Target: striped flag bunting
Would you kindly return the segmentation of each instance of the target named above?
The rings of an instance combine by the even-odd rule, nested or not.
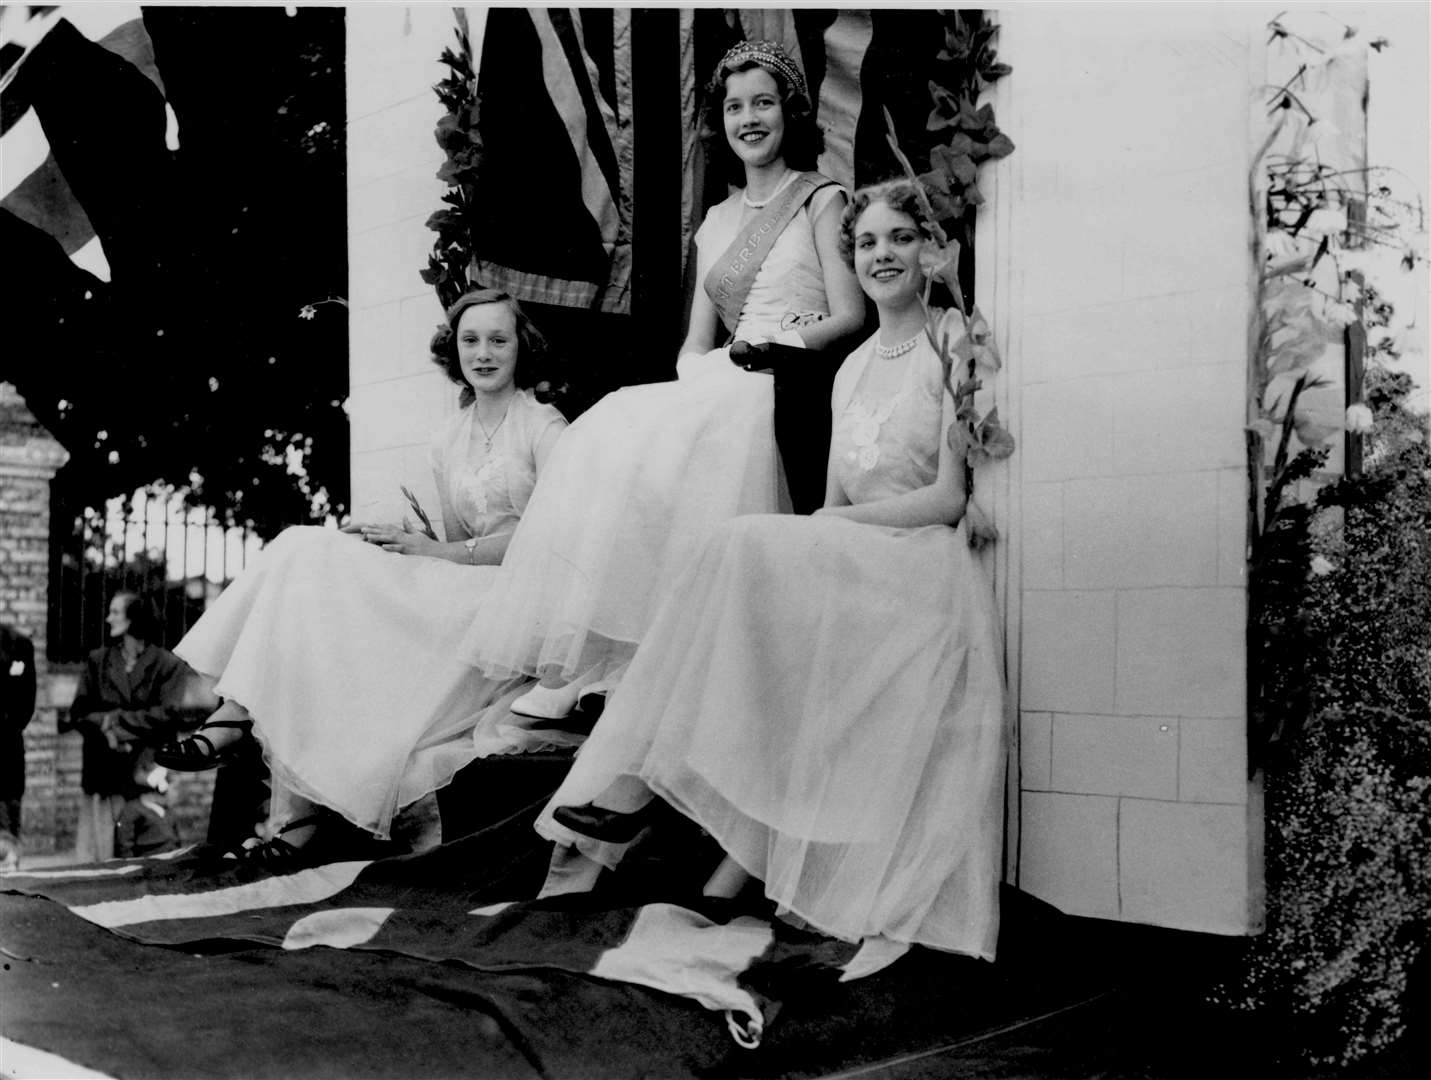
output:
[[[633,169],[631,18],[630,9],[496,8],[464,12],[461,23],[484,27],[477,50],[478,93],[482,106],[482,206],[473,228],[474,262],[468,278],[509,291],[523,300],[619,313],[630,311]]]
[[[106,283],[112,278],[109,261],[92,219],[66,177],[53,146],[66,150],[74,144],[75,133],[62,116],[51,110],[50,82],[56,70],[84,70],[86,45],[95,44],[129,65],[151,83],[162,98],[164,87],[155,64],[154,51],[138,5],[116,3],[54,6],[7,5],[0,8],[0,190],[0,207],[55,239],[75,264]],[[164,101],[166,147],[171,151],[178,149],[178,122],[172,108]]]
[[[81,919],[138,943],[189,950],[256,944],[290,952],[320,948],[393,954],[486,972],[559,971],[664,991],[721,1014],[732,1039],[744,1048],[759,1046],[767,1021],[789,995],[873,974],[903,955],[903,946],[842,943],[774,917],[767,904],[700,898],[698,881],[683,895],[669,884],[650,887],[645,895],[597,891],[534,900],[552,849],[531,831],[536,806],[494,827],[421,853],[372,861],[345,861],[279,874],[186,850],[158,857],[4,875],[0,888],[57,901]]]
[[[882,109],[890,107],[904,143],[918,163],[930,101],[928,85],[944,40],[942,23],[936,11],[873,9],[683,9],[669,12],[578,8],[460,8],[457,22],[469,36],[480,104],[480,206],[472,230],[473,259],[468,279],[509,290],[526,301],[629,315],[635,292],[645,289],[646,307],[670,302],[671,283],[687,275],[693,233],[707,209],[730,191],[699,145],[700,112],[711,72],[721,55],[740,38],[778,40],[804,67],[827,148],[817,167],[848,187],[892,177],[899,168],[886,144]],[[645,231],[632,260],[637,186],[650,202],[654,185],[679,185],[679,247]],[[679,99],[679,131],[672,119],[643,120],[636,100],[651,101],[653,95]],[[670,60],[641,69],[641,52],[669,50]]]

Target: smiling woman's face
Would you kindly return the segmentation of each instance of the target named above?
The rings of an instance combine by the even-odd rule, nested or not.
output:
[[[509,304],[501,302],[479,304],[468,308],[461,315],[456,330],[458,355],[463,376],[478,394],[499,394],[513,386],[519,350],[516,316]]]
[[[758,67],[735,73],[727,77],[723,114],[726,138],[734,153],[746,166],[763,166],[780,158],[784,129],[783,109],[776,80],[768,71]]]
[[[924,285],[919,260],[924,238],[915,219],[881,201],[874,201],[861,213],[854,226],[854,268],[861,287],[876,304],[888,308],[900,308],[916,299]]]

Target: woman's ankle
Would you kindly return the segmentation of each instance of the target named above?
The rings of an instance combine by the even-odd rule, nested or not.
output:
[[[235,703],[226,701],[208,717],[198,730],[213,746],[215,750],[220,750],[238,741],[247,735],[252,723],[250,715],[247,710]]]
[[[708,897],[731,899],[738,895],[752,877],[731,858],[727,855],[706,883],[701,894]]]

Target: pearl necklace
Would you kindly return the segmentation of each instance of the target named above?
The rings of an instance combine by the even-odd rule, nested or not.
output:
[[[891,346],[887,346],[876,342],[875,347],[876,355],[883,359],[892,359],[903,355],[913,350],[923,335],[922,331],[913,337],[901,343]]]
[[[787,169],[774,189],[764,200],[754,201],[749,198],[747,190],[742,192],[742,203],[747,207],[753,209],[762,209],[774,198],[781,193],[788,184],[797,174],[794,169]]]

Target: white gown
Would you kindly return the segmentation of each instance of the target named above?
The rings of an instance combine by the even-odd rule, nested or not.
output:
[[[458,645],[475,615],[478,601],[500,568],[393,554],[333,529],[297,526],[286,530],[227,588],[174,650],[199,672],[217,677],[216,693],[247,708],[273,774],[278,783],[385,838],[396,810],[447,784],[458,769],[481,754],[523,748],[496,734],[512,698],[528,686],[524,679],[489,680],[459,658]],[[435,434],[431,456],[448,541],[511,532],[535,485],[535,450],[546,432],[565,423],[559,412],[519,390],[487,453],[471,407],[463,409]]]
[[[606,396],[574,423],[555,450],[507,552],[498,583],[486,593],[462,654],[492,677],[545,673],[558,668],[568,680],[594,669],[618,673],[646,632],[655,608],[716,525],[736,515],[779,511],[788,507],[773,431],[772,377],[737,369],[723,347],[678,380],[621,389]],[[784,230],[758,272],[734,332],[734,338],[757,342],[829,314],[811,222],[839,191],[832,186],[817,192]],[[700,280],[750,216],[737,193],[711,210],[696,235]]]
[[[539,832],[613,866],[623,849],[580,837],[551,820],[552,805],[589,803],[619,777],[637,777],[714,837],[745,870],[763,881],[767,896],[825,933],[851,941],[880,938],[992,958],[997,934],[1005,733],[1001,646],[990,587],[970,552],[963,525],[899,529],[854,523],[839,517],[765,516],[740,518],[721,527],[666,601],[571,772],[537,823]],[[941,368],[924,342],[909,355],[898,389],[874,399],[863,390],[873,344],[853,352],[836,378],[833,465],[852,503],[869,502],[925,486],[935,478],[943,429]]]

